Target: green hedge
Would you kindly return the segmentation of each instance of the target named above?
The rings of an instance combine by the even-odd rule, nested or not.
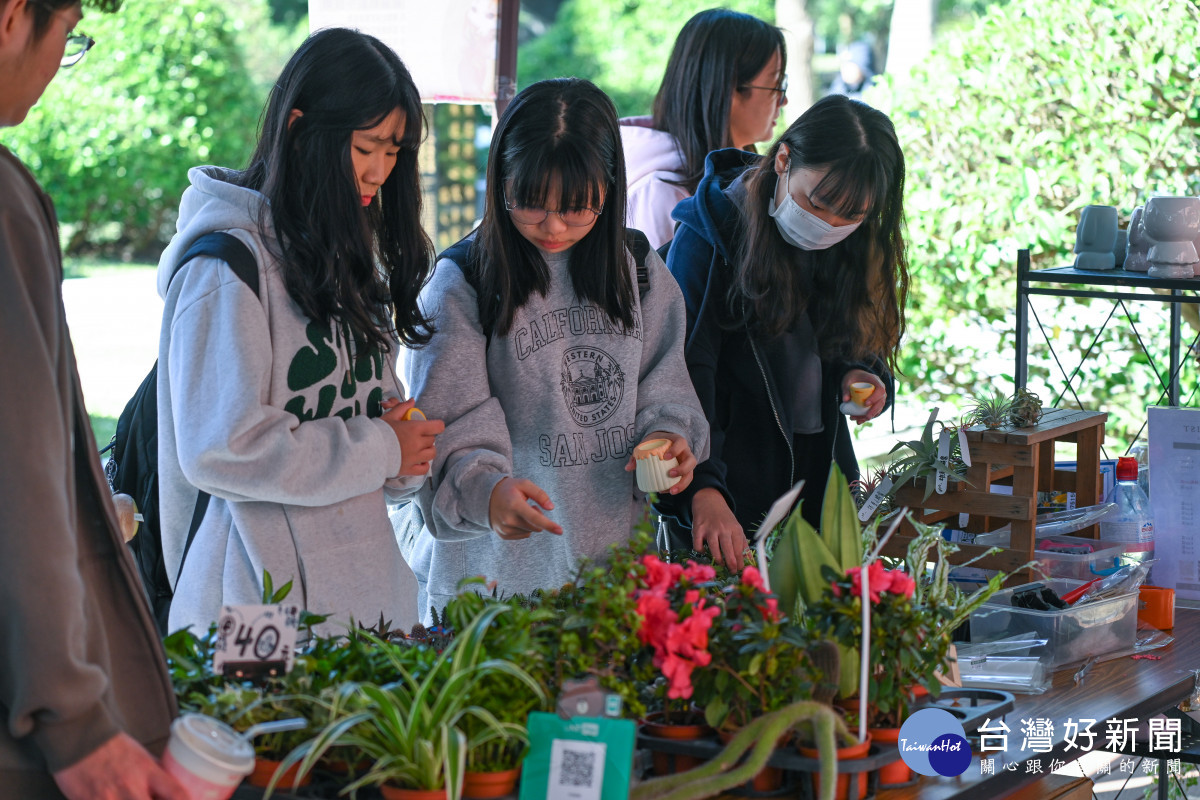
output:
[[[960,402],[980,386],[1012,387],[1016,251],[1030,246],[1035,269],[1071,264],[1077,213],[1085,204],[1117,205],[1125,225],[1132,210],[1153,194],[1200,194],[1200,61],[1195,57],[1200,36],[1200,7],[1195,0],[1095,0],[1085,5],[1027,0],[993,8],[973,29],[944,36],[937,51],[906,85],[873,96],[894,118],[908,163],[906,206],[913,277],[909,308],[910,328],[902,362],[906,385],[928,404]],[[1155,381],[1120,312],[1075,380],[1083,407],[1111,411],[1109,430],[1119,445],[1145,421],[1144,406],[1158,397]],[[1112,303],[1038,298],[1036,307],[1068,372],[1076,367]],[[1148,342],[1157,359],[1166,362],[1165,304],[1130,304],[1133,316],[1149,333]],[[1030,373],[1031,387],[1063,385],[1035,324]],[[1196,386],[1195,360],[1185,370],[1184,397]],[[1053,401],[1058,393],[1046,387],[1043,399]],[[1074,405],[1069,395],[1059,405]]]
[[[80,27],[98,42],[82,63],[58,75],[24,124],[1,132],[0,139],[30,166],[54,200],[69,237],[68,251],[80,252],[118,246],[122,252],[156,257],[161,242],[169,238],[189,166],[211,163],[239,166],[245,162],[256,139],[261,98],[246,71],[239,43],[239,23],[219,0],[141,0],[125,4],[117,14],[90,14]]]

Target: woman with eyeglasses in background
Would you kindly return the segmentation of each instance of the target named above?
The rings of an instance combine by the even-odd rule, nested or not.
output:
[[[554,79],[533,84],[515,97],[498,123],[491,143],[484,214],[479,229],[441,255],[421,302],[437,330],[428,346],[407,356],[407,383],[426,413],[446,421],[429,483],[420,490],[417,514],[402,521],[401,543],[428,596],[423,609],[444,607],[464,577],[483,576],[506,595],[559,586],[572,577],[580,556],[601,557],[611,543],[626,541],[645,504],[631,474],[633,446],[649,439],[669,439],[668,457],[678,458],[676,492],[686,488],[697,459],[707,453],[708,427],[689,380],[683,358],[684,309],[678,286],[652,250],[644,258],[648,281],[639,286],[631,235],[624,226],[625,176],[615,108],[607,96],[585,79]]]
[[[830,465],[835,461],[850,482],[858,475],[848,424],[840,410],[853,382],[871,383],[875,390],[851,420],[860,424],[879,415],[892,400],[896,358],[904,327],[904,309],[908,280],[903,223],[904,157],[889,117],[860,102],[835,94],[819,101],[796,120],[764,157],[733,149],[711,153],[696,195],[680,203],[673,215],[681,224],[668,256],[668,267],[681,285],[687,307],[686,363],[712,427],[712,455],[698,467],[687,492],[658,499],[670,539],[707,544],[733,564],[774,500],[803,478],[803,517],[817,526]]]
[[[685,24],[677,38],[654,103],[652,116],[622,118],[621,133],[627,164],[629,225],[645,232],[655,249],[671,239],[675,226],[670,213],[679,201],[693,194],[704,173],[705,157],[712,151],[730,147],[752,150],[756,143],[771,141],[780,110],[787,104],[786,49],[781,29],[750,15],[725,9],[711,9],[698,13]]]

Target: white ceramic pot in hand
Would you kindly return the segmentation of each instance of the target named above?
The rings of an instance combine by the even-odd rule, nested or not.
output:
[[[677,458],[662,459],[669,450],[672,443],[666,439],[652,439],[635,446],[634,452],[636,481],[639,489],[645,493],[665,492],[679,482],[680,477],[671,477],[667,473],[678,465]]]

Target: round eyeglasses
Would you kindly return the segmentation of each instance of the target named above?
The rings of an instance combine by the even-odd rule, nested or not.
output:
[[[785,74],[778,86],[744,85],[738,88],[745,89],[760,89],[773,92],[777,92],[781,94],[786,94],[788,87],[788,78]]]
[[[582,227],[592,224],[603,211],[603,205],[597,209],[588,208],[572,209],[564,211],[552,211],[542,208],[513,205],[505,195],[505,206],[514,222],[525,225],[539,225],[552,213],[558,215],[567,226],[574,227]]]
[[[95,43],[94,39],[84,34],[78,34],[71,32],[67,37],[65,50],[60,63],[60,67],[71,67],[80,62]]]

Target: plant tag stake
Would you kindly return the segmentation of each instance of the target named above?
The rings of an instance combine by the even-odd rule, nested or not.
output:
[[[971,460],[969,445],[965,435],[965,430],[961,425],[958,429],[958,434],[960,449],[960,453],[964,464],[968,467],[973,466]]]
[[[769,534],[778,524],[782,522],[795,503],[798,496],[804,485],[805,481],[801,480],[773,503],[758,530],[755,546],[757,564],[764,584],[764,591],[771,592],[769,580],[765,546]]]
[[[218,631],[213,660],[213,670],[218,674],[237,679],[280,675],[288,672],[293,668],[300,607],[294,604],[272,605],[245,605],[225,606],[218,622]]]
[[[520,800],[628,800],[636,731],[633,720],[581,717],[565,720],[555,714],[532,712],[528,721],[529,751],[525,759],[520,787]]]
[[[938,494],[945,494],[947,489],[948,479],[948,475],[947,471],[949,464],[950,440],[949,432],[944,427],[939,434],[938,448],[937,453],[938,461],[942,464],[944,469],[938,471],[936,480],[935,489]]]
[[[858,519],[862,522],[867,522],[878,508],[893,486],[893,482],[890,477],[885,476],[876,487],[869,496],[858,513]]]

